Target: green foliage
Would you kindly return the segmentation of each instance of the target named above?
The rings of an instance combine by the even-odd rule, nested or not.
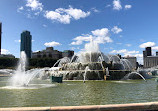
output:
[[[5,58],[1,57],[0,60],[0,69],[5,68],[15,68],[17,64],[18,60],[17,58]]]
[[[56,59],[46,58],[31,58],[33,59],[29,59],[29,67],[51,67],[55,64],[57,60]]]
[[[34,58],[32,59],[28,59],[28,67],[29,69],[34,68],[51,67],[55,64],[57,60],[56,59],[46,58]],[[9,68],[15,69],[17,65],[19,59],[17,58],[0,58],[0,69]]]

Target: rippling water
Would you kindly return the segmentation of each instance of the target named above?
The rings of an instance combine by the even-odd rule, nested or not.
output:
[[[115,104],[126,103],[141,102],[145,102],[158,101],[158,85],[154,80],[154,79],[147,80],[147,82],[140,80],[116,81],[86,81],[85,85],[82,81],[65,81],[61,84],[51,84],[50,81],[42,81],[37,80],[32,82],[28,87],[18,88],[11,88],[8,86],[6,86],[8,78],[4,77],[0,77],[0,107],[17,107],[38,106],[55,106],[86,105],[96,105]]]

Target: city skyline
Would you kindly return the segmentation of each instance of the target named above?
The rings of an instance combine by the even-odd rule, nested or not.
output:
[[[158,50],[157,41],[158,32],[156,32],[158,28],[158,24],[157,19],[158,15],[155,11],[158,9],[157,5],[158,1],[154,0],[151,1],[147,0],[134,1],[130,0],[122,1],[124,0],[96,0],[92,1],[88,0],[83,1],[71,0],[67,0],[67,2],[63,2],[62,0],[53,1],[43,0],[15,0],[11,1],[7,0],[0,0],[0,22],[2,22],[2,53],[10,53],[19,58],[20,52],[20,35],[23,30],[30,30],[32,37],[32,52],[36,51],[41,50],[48,46],[52,46],[56,48],[55,49],[63,51],[64,50],[73,50],[77,52],[83,49],[85,43],[89,42],[92,37],[96,41],[100,44],[100,49],[103,53],[108,54],[115,54],[119,53],[123,56],[129,55],[138,57],[138,62],[142,63],[143,51],[145,47],[149,47],[151,46],[153,50],[153,55]],[[147,6],[152,5],[149,7]]]

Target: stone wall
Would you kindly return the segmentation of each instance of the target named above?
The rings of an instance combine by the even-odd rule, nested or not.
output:
[[[0,108],[0,111],[157,111],[158,109],[158,102],[150,102],[146,103],[136,103],[124,104],[120,104],[104,105],[98,105],[82,106],[65,106],[49,107],[23,107],[7,108]]]

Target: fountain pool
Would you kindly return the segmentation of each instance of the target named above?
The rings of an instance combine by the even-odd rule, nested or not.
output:
[[[35,79],[29,83],[31,84],[29,85],[35,85],[34,83],[45,86],[43,88],[40,85],[39,88],[35,87],[36,88],[13,89],[5,88],[9,78],[5,77],[0,77],[0,107],[35,107],[40,106],[38,107],[47,106],[68,106],[73,105],[71,106],[88,105],[100,105],[111,104],[130,103],[149,102],[158,101],[158,86],[155,81],[155,79],[150,79],[146,82],[143,80],[136,80],[116,81],[117,80],[109,81],[88,81],[84,84],[83,85],[83,81],[65,81],[61,84],[56,83],[52,85],[49,80],[43,80]]]

